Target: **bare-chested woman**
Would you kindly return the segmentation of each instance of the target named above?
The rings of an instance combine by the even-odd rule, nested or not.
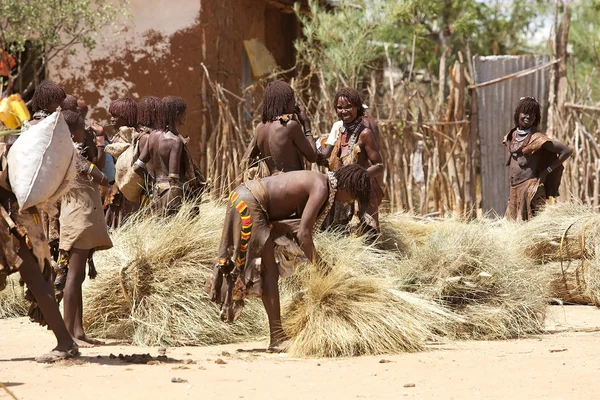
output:
[[[366,168],[371,178],[371,195],[370,200],[361,222],[361,231],[379,234],[380,230],[379,223],[379,206],[383,198],[383,177],[384,169],[381,156],[376,138],[372,130],[365,125],[363,104],[359,94],[354,88],[342,88],[337,91],[334,102],[338,116],[343,123],[339,131],[334,145],[328,144],[322,153],[330,157],[329,168],[334,171],[344,165],[356,163]],[[328,222],[330,226],[343,226],[350,222],[354,212],[353,208],[344,205],[333,210]]]
[[[279,272],[274,255],[274,241],[280,236],[297,231],[296,238],[303,252],[310,261],[315,261],[317,257],[313,240],[313,231],[320,226],[334,202],[358,201],[362,205],[368,203],[370,194],[370,177],[364,168],[355,163],[325,174],[314,171],[295,171],[255,180],[249,180],[236,188],[230,195],[219,251],[219,259],[212,276],[207,282],[205,289],[213,300],[221,304],[221,319],[228,322],[234,321],[240,313],[245,297],[261,297],[268,316],[270,333],[270,349],[284,351],[286,338],[282,330],[278,284]],[[299,225],[291,221],[282,221],[291,218],[299,218]]]
[[[176,213],[180,207],[184,197],[184,193],[193,196],[202,185],[203,179],[190,156],[186,145],[187,141],[179,134],[179,128],[185,124],[187,106],[182,98],[174,96],[167,96],[160,100],[158,115],[157,129],[152,132],[148,139],[147,145],[142,148],[140,156],[133,167],[136,172],[142,176],[144,169],[155,180],[152,196],[152,202],[154,210],[162,210],[169,214]]]
[[[310,162],[317,162],[321,165],[327,165],[326,159],[317,152],[316,145],[311,132],[309,120],[296,104],[293,90],[288,83],[281,81],[273,81],[265,88],[263,105],[262,122],[256,127],[254,136],[245,153],[243,160],[248,162],[250,167],[257,166],[257,160],[263,160],[263,167],[258,163],[259,170],[256,176],[261,177],[279,173],[300,170],[304,170],[304,158]]]

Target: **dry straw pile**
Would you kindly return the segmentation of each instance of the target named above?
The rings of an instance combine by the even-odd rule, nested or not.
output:
[[[169,218],[136,216],[113,235],[114,248],[97,254],[98,277],[85,286],[84,322],[90,335],[128,340],[138,345],[209,345],[254,339],[264,335],[266,324],[262,305],[255,302],[249,302],[242,317],[236,324],[228,325],[219,321],[217,306],[210,301],[203,290],[204,283],[214,264],[224,216],[224,208],[208,203],[200,206],[199,214],[195,213],[194,205],[186,204],[176,216]]]
[[[123,339],[142,345],[203,345],[244,341],[266,336],[266,316],[260,301],[248,301],[241,318],[230,326],[219,321],[217,307],[209,301],[201,288],[215,260],[225,209],[210,203],[201,205],[199,215],[193,215],[191,206],[186,205],[177,216],[170,218],[137,216],[113,235],[114,249],[98,253],[97,262],[101,274],[86,286],[84,319],[90,335]],[[298,266],[296,274],[283,280],[281,292],[286,330],[292,339],[291,353],[297,356],[345,356],[422,350],[427,342],[446,334],[446,327],[459,318],[438,304],[394,289],[390,284],[393,269],[399,261],[397,254],[365,246],[360,239],[339,236],[332,233],[324,233],[317,236],[317,244],[324,263],[318,268],[306,264]]]
[[[505,339],[541,332],[552,281],[557,277],[549,263],[583,261],[589,266],[585,278],[587,294],[591,299],[598,287],[596,258],[598,215],[573,204],[549,208],[537,218],[526,224],[512,224],[502,221],[466,223],[453,220],[431,221],[405,214],[388,215],[383,218],[383,236],[377,244],[368,247],[360,239],[327,232],[318,234],[315,239],[322,262],[316,266],[301,262],[293,275],[281,281],[284,328],[292,340],[290,351],[294,356],[349,356],[423,350],[428,342],[444,337],[464,339]],[[84,318],[90,334],[127,340],[141,345],[202,345],[236,342],[266,337],[267,331],[266,316],[260,301],[248,301],[244,313],[236,323],[228,325],[219,321],[217,308],[203,292],[203,284],[215,261],[224,215],[224,207],[209,202],[201,205],[199,215],[194,213],[194,205],[186,205],[178,215],[170,218],[137,216],[113,235],[114,249],[96,254],[100,277],[86,285]]]
[[[514,244],[519,252],[533,259],[538,264],[538,268],[544,269],[549,276],[552,297],[574,303],[600,305],[600,263],[598,259],[600,252],[600,214],[586,206],[579,203],[561,203],[556,205],[548,207],[531,221],[520,226],[514,240]]]
[[[548,295],[548,284],[546,274],[533,266],[532,262],[516,253],[508,242],[513,228],[502,222],[488,223],[462,223],[450,222],[437,224],[436,228],[409,258],[405,259],[397,268],[399,287],[442,302],[464,317],[464,321],[454,325],[450,336],[462,339],[507,339],[538,332],[542,329]]]
[[[25,300],[23,287],[19,284],[20,275],[17,273],[8,277],[6,286],[4,290],[0,292],[0,319],[18,317],[26,316],[29,308],[29,303]]]
[[[284,329],[293,340],[289,351],[291,355],[327,357],[336,356],[348,356],[419,351],[424,349],[428,341],[434,341],[448,334],[448,328],[461,319],[440,305],[417,296],[395,289],[390,278],[399,261],[398,255],[365,246],[360,239],[345,237],[332,233],[322,233],[317,236],[316,244],[323,262],[318,265],[301,265],[292,278],[284,281]]]

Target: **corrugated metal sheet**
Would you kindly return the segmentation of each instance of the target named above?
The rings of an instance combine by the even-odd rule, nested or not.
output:
[[[478,109],[478,128],[480,140],[481,162],[482,209],[484,213],[489,212],[504,215],[506,208],[509,192],[509,182],[508,169],[505,165],[507,154],[505,147],[502,143],[503,136],[514,126],[513,119],[514,110],[520,98],[524,96],[534,96],[540,103],[543,108],[542,126],[545,126],[547,110],[549,87],[549,67],[522,77],[508,80],[495,84],[477,89]],[[481,83],[543,64],[549,61],[548,56],[490,56],[488,57],[474,57],[475,81]]]

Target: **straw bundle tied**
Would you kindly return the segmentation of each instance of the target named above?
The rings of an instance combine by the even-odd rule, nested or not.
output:
[[[6,287],[0,293],[0,319],[18,317],[26,316],[29,308],[29,304],[24,297],[24,288],[19,284],[20,274],[13,274],[7,278]]]
[[[306,265],[298,272],[296,278],[302,289],[291,295],[284,303],[284,329],[292,341],[289,353],[294,356],[303,357],[339,357],[420,351],[424,349],[428,341],[436,340],[447,334],[447,327],[451,321],[457,321],[459,318],[439,305],[404,292],[392,289],[384,279],[350,272],[347,268],[337,265],[331,268]]]
[[[520,226],[516,231],[515,245],[519,251],[535,260],[547,273],[551,282],[551,296],[571,303],[600,305],[600,263],[598,259],[600,252],[600,214],[580,203],[561,203],[556,205],[546,207],[543,212],[531,221]]]
[[[236,324],[228,325],[221,322],[218,317],[218,307],[209,300],[202,287],[214,264],[224,216],[224,208],[211,203],[200,205],[199,214],[194,213],[194,204],[185,204],[177,215],[171,218],[134,216],[127,224],[113,235],[114,249],[97,253],[98,278],[85,286],[85,321],[89,334],[126,340],[139,345],[210,345],[255,339],[265,334],[266,320],[262,306],[257,302],[248,302],[243,315]]]
[[[440,224],[411,258],[404,260],[397,269],[400,287],[443,302],[464,317],[465,321],[453,325],[451,336],[461,339],[507,339],[538,332],[542,329],[548,295],[548,283],[546,274],[533,266],[529,260],[516,254],[507,242],[506,233],[511,232],[499,224]]]

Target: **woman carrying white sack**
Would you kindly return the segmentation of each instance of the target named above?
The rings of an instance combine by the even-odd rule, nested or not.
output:
[[[50,352],[38,358],[37,362],[52,362],[72,357],[78,354],[78,349],[61,316],[56,302],[52,283],[53,273],[50,258],[50,251],[43,228],[40,214],[36,206],[58,195],[69,175],[73,160],[74,148],[63,147],[70,144],[68,130],[63,118],[57,113],[45,123],[31,129],[20,136],[10,149],[0,143],[0,291],[6,286],[6,277],[13,273],[19,272],[23,281],[27,284],[26,298],[32,303],[28,314],[31,320],[51,329],[57,339],[57,346]],[[63,149],[58,156],[52,150],[54,145],[60,145]],[[54,174],[49,180],[47,174]]]

